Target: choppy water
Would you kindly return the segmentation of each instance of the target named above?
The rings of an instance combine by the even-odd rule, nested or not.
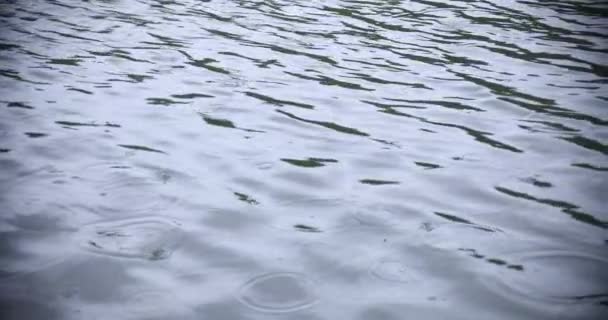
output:
[[[311,0],[251,1],[1,0],[0,5],[0,312],[1,319],[603,319],[608,313],[608,214],[605,203],[608,168],[608,6],[602,1],[487,0],[329,1]]]

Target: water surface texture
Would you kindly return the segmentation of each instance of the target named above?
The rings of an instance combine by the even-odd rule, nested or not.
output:
[[[0,319],[307,319],[384,319],[608,319],[608,211],[606,207],[608,161],[608,5],[602,1],[482,0],[280,0],[162,0],[0,0]]]

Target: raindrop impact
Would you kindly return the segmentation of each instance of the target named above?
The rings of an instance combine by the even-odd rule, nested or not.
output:
[[[279,273],[272,273],[259,276],[252,279],[243,285],[240,290],[238,298],[244,304],[256,310],[264,312],[273,312],[280,313],[291,312],[307,308],[311,306],[317,302],[316,286],[314,281],[302,274],[289,272],[283,272]]]
[[[387,281],[392,282],[406,283],[412,280],[410,273],[404,263],[400,261],[381,261],[374,266],[369,270],[370,275],[376,278]]]
[[[105,255],[129,258],[137,258],[151,260],[158,260],[167,259],[178,246],[182,237],[182,232],[179,226],[180,224],[174,220],[158,217],[145,217],[141,218],[135,218],[96,223],[84,226],[79,231],[81,247],[88,251]]]

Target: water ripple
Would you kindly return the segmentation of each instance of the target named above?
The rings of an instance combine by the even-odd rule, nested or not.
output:
[[[608,293],[606,285],[606,273],[602,271],[608,266],[608,261],[602,257],[578,252],[544,250],[537,252],[528,252],[513,258],[520,266],[520,272],[508,272],[503,275],[499,288],[503,294],[511,296],[518,296],[539,301],[562,304],[606,304]]]
[[[114,256],[130,258],[138,258],[152,260],[168,259],[179,243],[181,237],[179,223],[172,220],[155,217],[148,218],[144,217],[142,218],[136,218],[94,223],[85,226],[80,229],[78,237],[82,247],[87,250],[96,253]]]
[[[0,222],[0,305],[15,313],[15,319],[28,319],[27,302],[37,311],[52,306],[60,318],[103,318],[104,310],[130,310],[119,297],[125,292],[176,292],[174,306],[158,305],[158,314],[187,318],[260,318],[256,312],[290,312],[289,317],[305,319],[344,319],[422,317],[443,308],[454,318],[538,319],[595,317],[606,303],[602,254],[586,254],[606,245],[608,220],[605,202],[608,143],[607,13],[604,3],[591,1],[487,0],[468,1],[254,0],[87,0],[5,0],[0,3],[0,207],[4,209]],[[138,280],[102,292],[118,295],[104,298],[89,288],[90,298],[63,299],[50,289],[58,287],[96,288],[101,280],[85,276],[65,282],[66,264],[74,257],[117,264],[123,274],[140,274]],[[131,318],[154,317],[153,309],[145,313],[145,295]],[[203,280],[190,283],[173,279],[176,274],[198,274]],[[234,299],[234,288],[254,274],[263,275],[248,282]],[[42,292],[25,300],[6,292]],[[94,274],[104,267],[90,262],[84,275]],[[322,275],[323,286],[310,279]],[[523,247],[523,255],[509,255]],[[557,251],[546,252],[547,243]]]
[[[239,292],[239,298],[241,302],[250,307],[259,311],[280,313],[297,311],[312,306],[317,300],[315,293],[315,283],[303,274],[284,272],[279,273],[272,273],[255,277],[243,285]]]

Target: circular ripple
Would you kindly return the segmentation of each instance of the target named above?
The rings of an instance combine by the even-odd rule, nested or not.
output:
[[[401,221],[398,214],[396,210],[380,207],[364,210],[358,210],[354,216],[357,221],[364,225],[375,226],[391,226],[399,224]]]
[[[117,214],[142,215],[160,212],[177,203],[177,197],[171,194],[172,188],[167,186],[171,184],[172,176],[169,171],[159,169],[155,170],[131,165],[125,162],[110,162],[97,163],[79,168],[73,171],[79,173],[78,180],[73,181],[78,187],[79,198],[98,214],[107,217]]]
[[[412,276],[405,265],[400,261],[381,261],[372,267],[369,271],[370,275],[376,278],[387,281],[394,282],[406,283],[412,281]]]
[[[311,306],[318,301],[314,282],[303,274],[288,272],[272,273],[259,276],[252,279],[243,285],[240,290],[238,298],[244,304],[259,311],[268,312],[291,312],[303,309]]]
[[[489,245],[497,245],[511,238],[499,229],[489,226],[460,223],[442,223],[438,224],[428,223],[423,223],[418,230],[423,232],[421,235],[425,242],[436,248],[447,249],[469,248],[473,247],[481,249]]]
[[[398,226],[402,227],[408,223],[412,218],[416,216],[415,211],[410,208],[401,205],[389,204],[384,204],[372,203],[374,204],[356,203],[353,216],[361,225],[376,227],[391,227]]]
[[[589,302],[589,300],[604,299],[608,296],[608,260],[595,256],[576,252],[549,251],[545,252],[532,253],[521,256],[515,261],[523,266],[523,270],[503,273],[499,280],[499,289],[515,298],[520,297],[542,301],[565,304]]]
[[[144,217],[96,223],[85,226],[79,231],[80,237],[80,243],[83,248],[89,251],[101,254],[130,258],[138,258],[152,260],[159,260],[168,258],[178,245],[181,239],[182,233],[178,223],[173,220],[166,219],[158,217]]]
[[[137,175],[132,172],[122,172],[118,169],[113,169],[117,171],[105,172],[102,179],[95,181],[95,188],[98,192],[100,203],[100,208],[105,212],[110,212],[115,211],[124,212],[139,213],[155,211],[159,211],[166,208],[176,202],[176,198],[162,193],[163,182],[156,177],[150,177],[142,175]]]

